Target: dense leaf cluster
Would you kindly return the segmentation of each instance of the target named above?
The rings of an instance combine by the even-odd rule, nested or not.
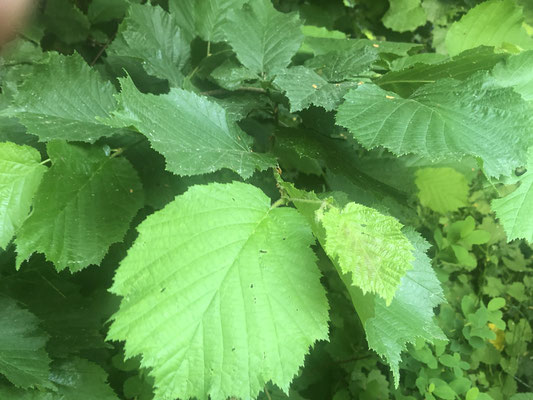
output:
[[[416,399],[519,400],[533,397],[532,318],[533,274],[533,8],[527,0],[312,0],[48,0],[41,3],[31,24],[0,55],[0,399],[153,399]]]

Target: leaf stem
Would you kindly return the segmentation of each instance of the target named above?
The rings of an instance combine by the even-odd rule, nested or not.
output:
[[[282,197],[272,204],[271,209],[277,208],[281,206],[286,204],[288,198]]]
[[[324,204],[329,205],[326,201],[320,200],[316,200],[306,199],[300,198],[286,197],[286,199],[292,202],[296,202],[314,204]]]
[[[51,159],[49,158],[45,160],[40,163],[40,165],[43,165],[49,162],[51,162]]]
[[[115,149],[114,150],[110,157],[110,158],[114,158],[120,155],[129,149],[137,145],[145,140],[145,138],[143,137],[124,147],[119,148]]]
[[[51,287],[61,296],[64,298],[66,298],[66,296],[53,284],[39,272],[38,271],[39,276]]]

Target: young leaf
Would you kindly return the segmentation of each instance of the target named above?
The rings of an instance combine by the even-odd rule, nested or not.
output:
[[[263,170],[275,165],[273,158],[265,154],[254,153],[250,147],[251,139],[234,122],[227,119],[226,112],[222,107],[206,98],[185,90],[173,89],[168,94],[156,96],[151,94],[144,94],[138,91],[130,78],[121,79],[122,91],[118,97],[120,104],[112,123],[127,126],[133,125],[150,140],[153,148],[165,156],[168,170],[179,175],[194,175],[217,171],[222,168],[230,168],[245,178],[251,176],[255,169]]]
[[[119,311],[114,315],[109,334],[110,340],[124,340],[127,358],[142,354],[142,365],[152,370],[151,374],[155,379],[156,399],[191,398],[221,400],[233,396],[240,398],[255,398],[269,380],[287,392],[291,381],[304,361],[304,356],[315,341],[328,338],[328,306],[313,252],[310,247],[314,240],[305,220],[292,208],[271,208],[269,198],[259,189],[247,183],[196,185],[144,221],[139,227],[139,236],[116,272],[112,292],[123,297]]]
[[[47,338],[46,334],[39,328],[39,320],[30,312],[19,307],[16,302],[9,298],[0,297],[0,372],[12,383],[17,387],[26,388],[37,386],[49,386],[48,379],[50,359],[45,349]],[[0,396],[2,398],[9,398]]]
[[[271,76],[276,74],[287,66],[300,47],[303,40],[303,35],[301,31],[301,25],[297,13],[285,14],[277,11],[273,6],[270,0],[254,0],[239,10],[235,9],[228,14],[227,20],[223,27],[224,33],[235,52],[240,62],[251,71],[264,76]]]
[[[314,71],[304,66],[297,66],[282,71],[275,79],[273,83],[285,93],[290,102],[290,108],[292,112],[300,111],[312,105],[323,107],[325,110],[330,111],[336,108],[348,90],[357,84],[351,82],[337,83],[329,83]]]
[[[325,250],[329,257],[336,260],[344,273],[351,273],[353,284],[360,287],[364,293],[369,292],[375,293],[385,299],[387,304],[390,304],[402,277],[411,267],[413,247],[401,231],[402,226],[394,217],[386,216],[371,208],[354,203],[349,203],[341,210],[335,206],[325,211],[321,208],[317,213],[317,217],[326,231]]]
[[[446,158],[461,159],[465,154],[482,158],[484,169],[488,176],[509,175],[514,168],[524,165],[527,156],[526,151],[532,136],[531,119],[528,104],[510,89],[486,84],[486,74],[481,73],[475,75],[463,82],[451,79],[443,79],[420,88],[407,98],[401,98],[395,93],[386,91],[373,84],[365,84],[349,91],[345,97],[345,102],[338,108],[337,123],[348,129],[361,144],[369,149],[382,145],[397,155],[415,153],[433,160],[442,160]]]
[[[41,141],[49,141],[55,139],[61,139],[75,141],[93,142],[103,136],[111,136],[117,131],[101,123],[97,118],[105,118],[109,116],[109,112],[116,108],[116,102],[113,96],[116,92],[111,84],[102,80],[97,71],[89,67],[79,55],[65,56],[55,53],[49,53],[49,57],[46,63],[35,65],[33,71],[25,80],[19,89],[14,99],[15,105],[12,112],[27,129],[29,133],[37,135]]]
[[[425,168],[417,170],[415,182],[419,190],[418,196],[422,205],[442,214],[456,210],[467,205],[468,192],[469,190],[468,183],[465,176],[454,169],[447,167],[441,168]]]
[[[33,212],[20,229],[15,240],[17,248],[17,269],[33,252],[43,252],[59,271],[68,267],[73,273],[91,264],[98,264],[103,258],[111,244],[121,241],[129,226],[130,222],[142,205],[142,189],[136,172],[128,161],[122,158],[106,156],[103,150],[97,147],[90,147],[68,144],[64,142],[55,141],[49,143],[47,147],[48,154],[52,162],[52,167],[44,176],[35,196]]]
[[[493,200],[492,207],[498,218],[502,224],[509,240],[522,238],[526,239],[529,243],[533,243],[533,147],[529,149],[529,161],[527,171],[519,178],[520,186],[511,193],[502,198]]]
[[[5,249],[15,232],[22,224],[28,215],[34,195],[45,171],[46,167],[40,164],[40,155],[38,151],[31,147],[27,146],[21,146],[8,142],[6,143],[0,143],[0,219],[2,222],[0,225],[0,247]]]
[[[437,339],[447,339],[435,322],[433,308],[445,301],[440,283],[431,267],[431,262],[425,253],[429,247],[428,243],[411,228],[404,228],[403,232],[414,248],[412,269],[403,276],[391,304],[387,306],[385,300],[371,293],[364,295],[360,289],[352,285],[352,278],[349,274],[345,274],[335,258],[331,260],[346,287],[360,319],[365,329],[367,341],[372,348],[389,363],[394,376],[395,387],[399,385],[399,364],[401,352],[405,350],[407,343],[414,343],[419,338],[432,342]],[[299,212],[307,219],[322,247],[326,248],[326,232],[324,228],[315,216],[320,207],[320,201],[314,193],[296,189],[292,184],[280,181],[280,185],[288,193]]]
[[[123,21],[119,28],[119,32],[117,37],[107,50],[108,54],[118,56],[138,58],[142,64],[147,73],[163,79],[168,79],[171,86],[181,86],[183,75],[181,71],[190,57],[190,44],[184,37],[174,18],[160,7],[148,4],[138,5],[130,5],[127,17]]]
[[[421,0],[389,0],[390,4],[390,7],[382,18],[383,23],[386,27],[398,32],[413,31],[420,26],[426,24],[426,14],[424,9],[421,4]]]
[[[453,56],[465,50],[473,48],[481,45],[498,47],[506,45],[514,45],[524,49],[533,49],[533,39],[530,38],[522,25],[523,21],[522,9],[518,6],[514,0],[490,0],[482,3],[471,9],[458,21],[451,26],[446,37],[446,47],[450,55]]]

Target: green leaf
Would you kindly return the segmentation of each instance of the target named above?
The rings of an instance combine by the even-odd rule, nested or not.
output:
[[[512,400],[533,400],[533,392],[529,392],[531,393],[521,393],[515,394],[509,399]]]
[[[505,197],[498,199],[492,200],[492,207],[497,216],[504,228],[509,241],[516,239],[522,238],[526,239],[529,243],[533,243],[533,147],[529,149],[529,161],[527,171],[519,179],[519,187]]]
[[[101,367],[96,364],[80,358],[74,358],[69,360],[54,363],[49,379],[55,386],[54,390],[44,391],[34,390],[28,391],[24,391],[0,384],[0,397],[4,399],[31,400],[65,400],[69,399],[84,400],[118,400],[117,396],[107,383],[107,374]]]
[[[310,48],[316,56],[325,54],[336,51],[355,51],[355,49],[362,49],[371,46],[380,54],[387,53],[399,56],[407,56],[410,52],[421,48],[420,44],[413,43],[393,42],[363,39],[345,39],[324,37],[320,35],[316,36],[306,36],[304,42],[304,46]]]
[[[69,0],[47,0],[44,15],[47,30],[55,34],[56,37],[67,44],[72,44],[85,41],[89,35],[90,23],[87,17]]]
[[[436,340],[446,340],[445,336],[435,322],[433,308],[445,301],[440,283],[435,273],[431,267],[431,261],[426,253],[430,245],[418,234],[411,228],[404,228],[403,232],[409,240],[414,250],[413,268],[407,272],[401,282],[389,307],[384,300],[371,293],[364,294],[359,288],[352,285],[352,277],[344,273],[336,259],[331,260],[335,267],[346,287],[359,317],[365,329],[368,345],[388,362],[393,372],[396,388],[399,383],[399,365],[401,352],[406,350],[406,343],[415,343],[418,338],[425,340],[432,343]],[[296,189],[292,184],[280,181],[280,186],[286,190],[297,209],[307,220],[322,247],[326,247],[326,232],[324,228],[315,217],[317,211],[323,204],[314,193]]]
[[[313,105],[322,107],[329,112],[337,107],[348,90],[356,85],[350,82],[342,83],[329,83],[322,77],[313,70],[303,66],[297,66],[285,70],[278,75],[272,83],[278,87],[285,93],[289,100],[291,112],[295,112],[300,111]]]
[[[188,186],[185,180],[168,171],[165,170],[165,160],[163,156],[153,150],[147,140],[139,143],[137,135],[126,139],[117,143],[118,147],[128,147],[125,156],[132,164],[139,174],[143,188],[145,204],[157,210],[163,208],[168,202],[172,201],[177,194],[183,193]],[[204,178],[204,175],[200,175],[198,179]]]
[[[465,50],[473,48],[482,45],[500,47],[507,45],[514,45],[523,49],[533,49],[533,41],[527,34],[522,25],[524,20],[521,7],[518,6],[514,0],[490,0],[482,3],[471,9],[458,21],[451,26],[446,37],[446,47],[450,55],[455,55]]]
[[[18,387],[27,388],[38,386],[47,386],[50,360],[45,349],[47,338],[46,334],[39,328],[39,320],[30,312],[19,307],[14,300],[0,296],[0,372],[12,383]],[[0,396],[7,399],[8,397]]]
[[[420,26],[424,25],[426,22],[426,14],[424,9],[421,4],[421,0],[389,0],[390,7],[382,18],[383,24],[388,28],[398,32],[413,31]]]
[[[144,5],[131,5],[127,16],[120,25],[118,35],[114,42],[109,46],[107,52],[111,55],[136,58],[140,61],[148,74],[164,79],[168,79],[171,86],[181,86],[184,77],[181,71],[190,57],[190,44],[184,37],[174,18],[160,7],[146,4]]]
[[[335,51],[311,58],[305,64],[306,67],[313,69],[321,76],[328,81],[333,82],[340,82],[349,79],[357,79],[360,75],[369,70],[372,65],[378,58],[378,51],[374,48],[369,46],[358,49],[351,49],[344,51]]]
[[[121,79],[122,91],[118,97],[120,105],[119,110],[115,115],[113,123],[125,126],[134,126],[149,139],[153,148],[165,156],[168,170],[178,175],[194,175],[216,171],[222,168],[232,169],[244,178],[250,177],[255,169],[264,170],[276,164],[269,155],[254,153],[250,147],[252,140],[239,128],[235,122],[228,119],[223,108],[205,97],[180,89],[171,89],[170,93],[158,96],[140,93],[131,80],[131,78]]]
[[[393,59],[389,66],[391,72],[395,72],[400,71],[417,66],[426,67],[448,61],[450,58],[445,55],[437,53],[420,53]],[[494,49],[485,47],[480,47],[480,49],[489,49],[491,53],[495,54],[493,50]]]
[[[190,0],[169,0],[169,7],[171,12],[176,18],[180,27],[186,30],[192,38],[197,35],[207,42],[219,42],[225,40],[223,26],[231,10],[239,10],[247,0],[204,0],[200,1]]]
[[[443,168],[425,168],[417,170],[415,182],[419,190],[418,196],[422,205],[442,214],[458,210],[461,207],[465,207],[467,204],[469,188],[466,177],[452,168],[445,167]]]
[[[31,134],[37,135],[41,141],[48,141],[56,139],[75,141],[93,142],[103,136],[111,136],[117,131],[99,122],[97,118],[105,118],[109,116],[109,112],[117,107],[113,95],[117,92],[109,82],[105,82],[94,69],[90,68],[79,55],[65,56],[55,53],[49,53],[49,57],[46,63],[35,65],[33,71],[24,81],[14,99],[15,104],[13,113]]]
[[[489,311],[493,311],[498,310],[503,307],[504,307],[506,303],[505,299],[501,297],[499,297],[491,299],[487,306],[487,308]]]
[[[156,399],[185,398],[211,399],[216,400],[230,397],[255,398],[269,380],[287,392],[290,383],[314,341],[328,338],[328,308],[314,254],[310,247],[314,240],[305,220],[292,208],[271,208],[269,198],[259,189],[247,183],[195,185],[161,210],[148,217],[138,228],[139,236],[116,272],[112,292],[123,297],[119,311],[115,315],[109,333],[110,340],[126,340],[125,348],[127,358],[142,354],[142,365],[152,370],[151,374],[155,379]]]
[[[512,284],[508,286],[507,291],[507,293],[521,303],[527,302],[529,300],[529,296],[526,295],[525,291],[525,287],[523,283],[519,282],[513,282]]]
[[[171,15],[174,17],[183,33],[188,40],[192,40],[197,35],[196,22],[196,6],[201,4],[195,0],[168,0],[168,7]],[[208,1],[204,2],[207,3]]]
[[[46,169],[40,162],[40,155],[38,151],[31,147],[27,146],[21,146],[8,142],[6,143],[0,143],[0,221],[0,247],[5,249],[16,231],[22,224],[28,215],[34,194],[39,184]]]
[[[68,144],[64,142],[55,141],[49,143],[47,147],[48,154],[52,162],[52,167],[44,176],[41,184],[35,195],[33,211],[17,233],[15,241],[17,248],[17,268],[34,252],[44,253],[47,259],[55,264],[58,271],[68,268],[74,273],[91,264],[99,264],[111,244],[122,240],[132,219],[142,205],[142,189],[136,172],[128,161],[122,158],[106,156],[102,148]]]
[[[360,287],[364,293],[370,292],[377,294],[386,300],[388,306],[391,302],[403,276],[411,267],[413,247],[401,231],[402,226],[394,217],[386,216],[371,208],[355,203],[349,203],[341,210],[336,207],[332,207],[325,211],[321,208],[317,213],[317,218],[322,224],[326,232],[325,250],[329,257],[336,260],[344,273],[351,273],[353,284]]]
[[[449,158],[460,160],[465,154],[483,159],[483,167],[488,176],[509,175],[513,169],[524,164],[526,159],[526,150],[531,140],[531,120],[529,106],[512,90],[485,84],[487,74],[479,73],[463,82],[451,79],[444,79],[421,87],[407,98],[401,98],[395,93],[386,91],[373,84],[364,84],[346,94],[344,103],[338,108],[337,123],[348,129],[361,144],[369,149],[382,145],[397,155],[412,153],[418,154],[434,161]]]
[[[228,90],[235,90],[242,86],[245,81],[250,80],[257,80],[259,77],[247,68],[240,65],[235,61],[227,60],[214,70],[211,74],[211,76],[219,86]]]
[[[118,305],[115,297],[108,293],[101,287],[89,295],[86,290],[87,286],[82,290],[79,285],[73,283],[68,277],[69,273],[59,274],[49,265],[45,264],[39,256],[29,260],[27,267],[19,271],[14,271],[8,278],[0,280],[0,292],[5,294],[23,304],[38,318],[42,321],[41,326],[50,337],[46,344],[46,348],[51,357],[64,358],[74,354],[87,353],[104,350],[108,347],[101,332],[103,325]],[[79,281],[87,285],[88,275]],[[9,269],[13,270],[13,263],[10,256]],[[100,269],[97,274],[107,274]],[[117,259],[112,267],[119,263]]]
[[[347,35],[343,32],[335,30],[331,31],[324,27],[311,25],[302,25],[301,30],[305,38],[314,38],[337,39],[346,39]],[[309,54],[313,54],[313,50],[306,42],[304,38],[304,42],[299,50],[299,53]]]
[[[435,378],[430,379],[431,384],[433,384],[435,388],[432,392],[438,397],[445,400],[453,400],[457,398],[457,394],[455,392],[448,384],[448,383],[441,379]]]
[[[414,256],[413,269],[409,270],[403,278],[390,307],[381,299],[376,299],[374,303],[374,316],[363,321],[369,346],[373,349],[389,363],[394,376],[395,386],[399,385],[399,363],[401,359],[401,352],[406,350],[406,343],[414,343],[419,338],[431,343],[437,340],[446,340],[446,338],[434,320],[434,308],[445,301],[440,283],[435,273],[431,267],[431,261],[426,253],[430,246],[420,235],[410,228],[407,228],[403,231],[415,249]]]
[[[50,381],[54,383],[57,387],[58,394],[60,395],[59,399],[94,400],[92,399],[107,400],[118,400],[117,396],[107,383],[107,374],[101,367],[96,364],[80,358],[74,358],[72,359],[56,363],[50,376]]]
[[[460,245],[450,245],[457,260],[457,264],[462,266],[469,271],[471,271],[477,267],[477,260],[475,256],[471,253],[464,247]]]
[[[524,14],[525,23],[532,25],[533,23],[533,4],[528,0],[517,0],[517,4],[522,8],[523,16]]]
[[[516,92],[520,94],[525,100],[529,102],[533,101],[533,51],[526,51],[519,54],[511,56],[508,59],[497,64],[492,71],[491,75],[497,85],[505,87],[511,87]]]
[[[321,146],[309,136],[307,131],[300,135],[293,135],[294,132],[288,129],[280,129],[276,131],[276,137],[275,146],[273,150],[277,157],[282,168],[296,169],[307,174],[314,174],[320,177],[323,172],[321,159],[323,155],[323,151]]]
[[[403,96],[410,96],[415,90],[428,83],[434,83],[437,79],[450,78],[460,80],[464,80],[481,70],[490,70],[499,62],[506,59],[507,55],[504,53],[495,53],[493,48],[482,46],[471,50],[467,50],[456,56],[437,62],[432,62],[436,58],[420,58],[423,56],[437,56],[433,53],[425,53],[394,60],[393,66],[401,66],[400,61],[406,66],[402,69],[390,71],[375,81],[378,85],[384,89],[394,91]]]
[[[228,14],[227,21],[223,27],[225,36],[235,52],[240,62],[251,71],[264,76],[271,76],[276,74],[287,66],[300,47],[303,40],[300,21],[296,13],[286,14],[277,11],[273,6],[270,0],[254,0],[239,10],[235,9]]]
[[[450,19],[453,19],[459,11],[463,10],[464,6],[459,3],[448,3],[442,0],[422,0],[422,5],[426,13],[428,21],[432,22],[435,26],[435,27],[447,25]]]
[[[123,18],[130,4],[128,0],[94,0],[89,4],[88,11],[88,17],[92,24],[96,24],[103,23],[111,21],[115,19],[119,19]]]
[[[237,122],[242,120],[249,116],[253,111],[271,111],[275,106],[272,100],[265,94],[261,94],[244,91],[245,92],[237,92],[228,97],[218,98],[213,97],[210,100],[220,105],[224,109],[226,116],[228,122]]]

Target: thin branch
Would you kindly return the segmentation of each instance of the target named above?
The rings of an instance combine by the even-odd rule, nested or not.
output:
[[[347,363],[361,360],[366,359],[372,356],[370,355],[372,354],[368,354],[366,355],[357,357],[353,357],[348,359],[336,361],[339,363]]]
[[[90,64],[90,66],[94,66],[98,60],[102,55],[105,50],[106,50],[110,43],[114,40],[115,36],[110,37],[107,41],[101,48],[95,57]]]

